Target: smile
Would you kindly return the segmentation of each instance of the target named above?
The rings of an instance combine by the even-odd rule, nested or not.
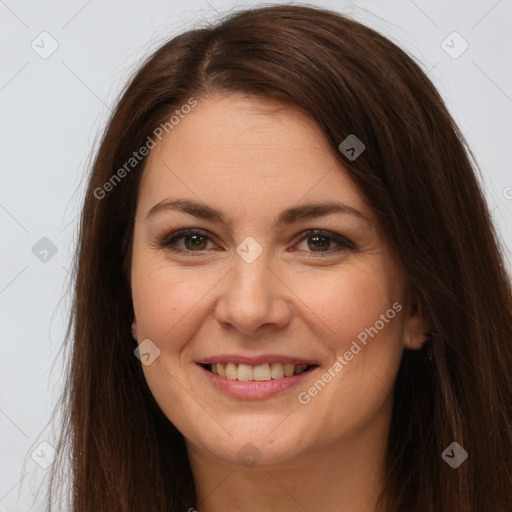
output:
[[[221,392],[237,399],[260,399],[276,395],[296,387],[300,382],[317,369],[319,365],[311,361],[283,356],[270,355],[251,358],[239,356],[225,356],[216,356],[197,363],[203,375],[214,388]]]
[[[286,377],[291,377],[295,375],[299,375],[305,372],[314,365],[275,362],[256,365],[228,363],[214,363],[202,365],[212,373],[224,378],[232,380],[245,381],[269,381],[273,379],[280,379]]]

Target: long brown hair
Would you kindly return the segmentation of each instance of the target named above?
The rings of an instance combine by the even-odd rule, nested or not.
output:
[[[420,306],[432,325],[430,341],[421,351],[405,351],[397,377],[382,504],[391,512],[510,512],[512,505],[512,293],[498,241],[476,175],[477,163],[434,86],[410,56],[377,32],[339,13],[303,6],[274,6],[240,11],[209,27],[189,31],[170,40],[148,58],[128,84],[110,119],[92,167],[82,213],[74,271],[74,296],[68,334],[72,342],[66,385],[60,401],[64,422],[58,448],[61,460],[53,466],[48,502],[54,497],[57,472],[69,454],[72,509],[77,512],[127,511],[184,511],[195,506],[196,497],[183,436],[162,413],[147,386],[129,329],[133,314],[130,281],[131,247],[138,186],[147,158],[142,159],[100,198],[98,192],[164,122],[188,100],[219,92],[241,92],[279,100],[302,109],[318,123],[336,155],[378,215]],[[337,145],[352,133],[365,144],[365,151],[352,162],[342,155]],[[454,441],[469,453],[468,459],[455,470],[440,455]]]

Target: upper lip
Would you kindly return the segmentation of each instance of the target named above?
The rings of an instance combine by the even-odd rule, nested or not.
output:
[[[275,362],[300,365],[302,364],[311,365],[319,364],[315,361],[297,357],[278,354],[264,354],[257,356],[250,357],[236,354],[221,354],[204,358],[197,362],[200,364],[221,363],[248,364],[254,366],[260,365],[266,363],[271,363]]]

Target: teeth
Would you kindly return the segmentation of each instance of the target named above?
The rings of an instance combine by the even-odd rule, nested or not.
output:
[[[270,368],[271,372],[271,375],[272,379],[276,379],[284,377],[284,369],[283,364],[279,363],[272,363]]]
[[[271,372],[270,367],[268,363],[263,364],[255,366],[254,368],[253,375],[253,379],[257,381],[266,381],[271,380]]]
[[[295,364],[285,364],[284,367],[284,373],[286,377],[289,377],[294,375]]]
[[[237,367],[236,365],[232,363],[228,363],[226,367],[226,378],[233,380],[237,380]]]
[[[303,373],[309,366],[304,364],[300,365],[277,363],[266,363],[254,366],[246,364],[241,364],[237,365],[233,363],[222,364],[220,363],[210,364],[212,373],[232,380],[247,381],[268,381],[272,379],[277,379],[285,377],[289,377]]]
[[[294,374],[296,375],[302,373],[305,369],[306,371],[307,366],[308,365],[296,365],[294,369]]]
[[[240,381],[252,381],[253,379],[253,367],[249,365],[245,364],[239,364],[238,366],[237,379]]]

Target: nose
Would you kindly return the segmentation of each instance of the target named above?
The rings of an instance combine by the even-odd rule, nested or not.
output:
[[[290,299],[293,295],[292,291],[287,286],[283,275],[279,275],[279,271],[270,259],[268,251],[264,251],[255,261],[249,263],[235,253],[231,270],[222,281],[221,296],[216,306],[215,317],[221,326],[227,329],[237,331],[246,337],[254,337],[260,335],[263,330],[283,328],[290,322],[292,313]]]

